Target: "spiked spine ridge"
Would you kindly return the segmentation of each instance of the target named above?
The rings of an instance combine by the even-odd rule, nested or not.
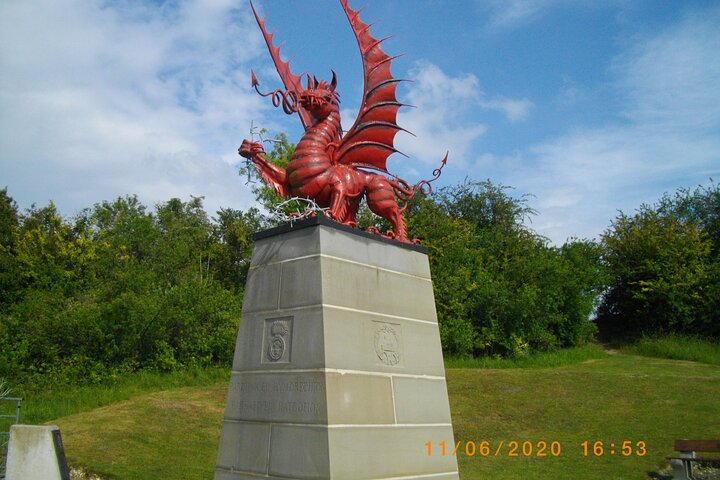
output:
[[[301,76],[296,75],[291,72],[289,62],[281,60],[280,53],[281,46],[275,46],[272,40],[275,33],[268,33],[265,27],[265,21],[260,19],[254,6],[251,0],[250,4],[257,22],[261,30],[267,46],[277,71],[287,91],[293,91],[298,94],[304,90],[301,81]],[[301,106],[297,104],[297,112],[301,119],[303,126],[306,130],[317,122],[309,112]]]
[[[403,104],[396,99],[396,87],[401,80],[394,78],[390,71],[391,61],[398,57],[390,57],[381,49],[381,44],[386,38],[378,40],[370,34],[370,26],[360,19],[360,10],[354,10],[348,6],[348,0],[340,0],[358,42],[363,63],[364,79],[364,91],[362,104],[355,123],[341,141],[335,155],[335,162],[351,166],[368,167],[387,172],[387,158],[393,153],[400,153],[394,147],[394,138],[397,132],[404,129],[398,126],[396,119],[398,110]]]
[[[402,153],[394,148],[394,138],[398,131],[406,131],[397,124],[397,113],[400,107],[405,105],[399,102],[396,97],[397,84],[402,81],[393,77],[390,70],[391,62],[398,56],[390,57],[382,50],[381,43],[388,38],[376,39],[370,33],[370,26],[360,19],[360,10],[355,10],[350,7],[347,0],[340,0],[356,38],[360,51],[363,64],[364,80],[364,88],[362,104],[355,123],[343,138],[339,142],[332,159],[333,163],[338,163],[354,167],[375,169],[387,173],[387,158],[394,153]],[[273,44],[273,34],[268,32],[265,27],[265,21],[260,19],[251,1],[251,6],[281,80],[288,91],[293,91],[298,94],[304,90],[300,76],[291,73],[289,62],[283,61],[280,55],[280,47]],[[298,103],[297,110],[306,131],[317,123],[316,119]]]

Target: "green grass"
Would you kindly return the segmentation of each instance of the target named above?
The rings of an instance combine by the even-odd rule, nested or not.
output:
[[[79,466],[102,477],[116,479],[176,479],[180,480],[211,479],[214,471],[227,392],[227,381],[221,381],[209,386],[184,387],[147,394],[87,412],[53,420],[61,429],[65,449],[71,466]]]
[[[660,337],[646,337],[634,344],[620,348],[624,352],[651,357],[696,361],[716,365],[720,365],[720,342],[695,337],[676,335],[669,335]]]
[[[219,381],[226,381],[229,377],[228,368],[205,368],[166,373],[146,371],[124,374],[100,384],[72,386],[19,387],[14,389],[13,396],[23,397],[21,423],[40,424],[52,419],[63,417],[133,398],[146,393],[191,386],[205,386],[215,384]]]
[[[720,367],[698,363],[615,354],[573,365],[543,370],[537,369],[478,370],[452,369],[447,371],[449,392],[456,441],[489,441],[494,448],[502,441],[531,442],[537,450],[538,442],[560,442],[562,448],[560,456],[539,458],[535,456],[508,458],[506,449],[498,457],[458,456],[461,478],[541,479],[562,478],[585,479],[641,479],[668,467],[665,457],[673,454],[673,440],[680,438],[716,438],[720,428]],[[624,441],[630,441],[636,450],[639,441],[645,442],[647,455],[624,457],[618,453]],[[585,455],[581,443],[603,441],[606,450],[603,456]],[[610,443],[615,443],[615,456],[608,452]]]
[[[673,454],[673,440],[680,438],[716,438],[720,429],[720,366],[693,362],[643,357],[619,352],[610,354],[593,348],[528,359],[525,367],[505,363],[493,369],[447,368],[447,379],[455,438],[461,445],[461,453],[468,442],[489,442],[492,452],[504,441],[498,456],[457,456],[462,480],[494,479],[651,479],[650,474],[667,473],[667,457]],[[114,397],[126,399],[51,421],[60,426],[71,465],[82,466],[106,478],[129,479],[212,479],[226,395],[227,371],[191,376],[185,382],[180,375],[134,381],[115,387]],[[536,453],[540,441],[561,443],[560,456],[527,456],[509,457],[510,441],[531,443]],[[46,411],[76,410],[92,402],[71,399],[78,392],[68,391],[60,396],[73,407],[48,407]],[[623,457],[619,452],[624,441],[629,441],[636,453],[639,442],[645,442],[646,455]],[[592,443],[603,440],[606,454],[598,458],[592,454]],[[590,441],[590,455],[585,457],[581,442]],[[610,454],[610,442],[615,443],[615,455]],[[172,388],[184,382],[193,386]]]
[[[547,368],[573,364],[587,360],[601,358],[605,356],[603,349],[599,345],[592,344],[584,346],[547,352],[530,354],[526,356],[512,359],[483,357],[473,358],[462,358],[446,357],[445,362],[445,368],[503,369],[512,368]]]

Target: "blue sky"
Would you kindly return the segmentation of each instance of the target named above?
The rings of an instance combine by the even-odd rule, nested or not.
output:
[[[376,37],[393,36],[383,44],[387,54],[405,54],[392,64],[395,76],[411,80],[398,90],[400,100],[418,107],[401,111],[398,122],[417,136],[398,135],[397,146],[411,158],[392,158],[390,168],[411,182],[429,177],[447,149],[451,156],[439,185],[452,185],[468,178],[514,186],[513,195],[533,194],[529,204],[539,212],[530,226],[557,245],[571,237],[598,238],[619,211],[629,212],[679,188],[706,185],[720,174],[720,3],[707,1],[457,0],[367,0],[362,20],[377,23],[372,30]],[[274,133],[287,132],[292,142],[300,139],[300,122],[287,116],[250,90],[250,68],[254,68],[266,91],[280,85],[246,0],[135,1],[5,0],[0,3],[0,182],[23,208],[53,200],[66,217],[98,202],[134,192],[148,205],[175,197],[203,196],[210,214],[221,207],[246,208],[253,204],[252,194],[236,171],[241,162],[235,151],[253,123]],[[344,125],[351,125],[359,105],[362,83],[359,51],[338,0],[296,2],[259,0],[255,3],[298,74],[304,71],[329,79],[331,68],[338,73]]]

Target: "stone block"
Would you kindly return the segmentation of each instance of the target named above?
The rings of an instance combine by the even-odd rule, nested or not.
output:
[[[245,473],[241,471],[234,471],[218,468],[215,473],[214,480],[288,480],[285,478],[264,475],[260,476],[256,474],[249,473]]]
[[[325,376],[323,372],[288,372],[267,373],[234,372],[231,377],[225,419],[230,420],[261,422],[279,422],[313,424],[327,424],[327,406],[325,384]]]
[[[446,440],[448,445],[454,444],[451,426],[424,426],[414,427],[405,426],[387,427],[338,427],[329,429],[329,435],[331,478],[347,480],[364,480],[397,477],[410,477],[434,474],[451,474],[457,471],[456,458],[449,455],[445,456],[437,455],[428,456],[425,442]]]
[[[398,424],[404,424],[451,423],[450,411],[446,384],[443,379],[429,379],[410,377],[393,377],[393,388]]]
[[[323,302],[327,304],[377,313],[433,322],[437,321],[431,280],[389,271],[361,264],[344,261],[324,256],[322,263]]]
[[[261,265],[289,260],[317,254],[320,253],[320,229],[316,228],[305,228],[288,232],[280,236],[276,236],[257,240],[254,246],[251,259],[251,265]]]
[[[248,423],[225,421],[223,427],[217,461],[217,467],[225,469],[266,474],[268,470],[268,460],[270,429],[269,424]]]
[[[418,322],[363,312],[338,308],[326,305],[323,309],[324,347],[325,364],[329,368],[390,373],[412,374],[445,377],[441,348],[438,325],[434,323]]]
[[[345,232],[330,228],[322,228],[319,232],[323,255],[335,257],[369,265],[388,270],[429,279],[430,275],[429,263],[425,254],[401,248],[388,248],[387,244],[371,241],[366,238],[354,235],[349,235]]]
[[[5,480],[70,480],[70,475],[58,426],[12,425],[10,431],[5,476]]]
[[[273,425],[271,433],[270,458],[270,474],[282,477],[296,479],[308,479],[329,478],[330,472],[330,464],[328,452],[328,436],[327,427],[323,426],[318,427],[298,425]]]
[[[283,262],[282,265],[282,275],[280,299],[280,308],[285,309],[322,304],[323,296],[323,283],[321,280],[321,260],[320,256],[314,256]]]
[[[243,313],[250,312],[274,310],[278,309],[278,305],[280,294],[280,280],[281,268],[280,264],[273,264],[254,267],[249,270],[243,301]]]
[[[395,420],[392,386],[390,376],[366,375],[350,373],[327,373],[326,378],[328,407],[328,424],[393,424]]]
[[[236,344],[233,365],[233,370],[263,370],[324,368],[324,346],[322,308],[318,306],[304,309],[250,314],[244,314],[242,318]]]

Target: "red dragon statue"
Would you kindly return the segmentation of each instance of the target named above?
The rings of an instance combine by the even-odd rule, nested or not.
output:
[[[283,169],[266,160],[262,143],[244,140],[238,153],[253,162],[263,179],[283,197],[302,197],[311,199],[319,206],[327,209],[324,214],[337,222],[356,227],[355,219],[361,200],[364,196],[371,211],[389,221],[393,228],[384,236],[408,243],[404,214],[408,202],[420,188],[430,187],[430,182],[438,178],[447,160],[447,154],[431,180],[424,180],[413,186],[387,171],[386,160],[393,153],[398,153],[393,144],[396,133],[403,129],[396,124],[397,111],[403,104],[396,99],[396,86],[401,80],[395,79],[389,70],[393,58],[384,53],[381,47],[382,40],[375,39],[369,32],[369,26],[360,20],[359,12],[349,7],[347,0],[340,0],[360,47],[364,73],[364,92],[362,104],[356,122],[344,136],[341,127],[338,95],[336,91],[337,79],[334,70],[331,83],[307,76],[307,83],[303,87],[301,76],[294,75],[290,70],[289,63],[281,59],[279,46],[272,45],[273,34],[267,32],[264,21],[260,19],[251,1],[251,7],[285,88],[264,94],[258,90],[259,83],[252,72],[252,85],[262,96],[271,96],[276,107],[281,105],[287,114],[298,113],[305,130],[287,167]]]

